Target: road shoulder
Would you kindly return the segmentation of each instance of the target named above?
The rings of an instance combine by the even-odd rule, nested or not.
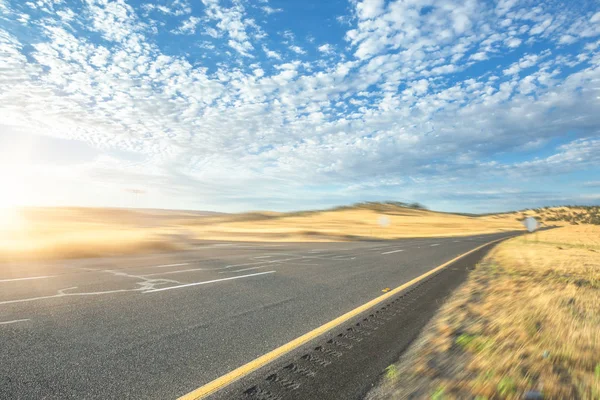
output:
[[[600,306],[598,294],[600,275],[600,227],[576,226],[547,231],[508,240],[493,250],[440,310],[398,362],[387,367],[378,384],[365,398],[372,400],[407,398],[428,398],[443,399],[466,398],[600,398],[600,346],[595,335],[600,331]]]

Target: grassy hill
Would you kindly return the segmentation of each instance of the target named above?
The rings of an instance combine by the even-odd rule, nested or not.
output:
[[[105,208],[24,208],[13,210],[0,210],[0,257],[42,257],[47,258],[80,257],[185,249],[199,240],[287,241],[331,241],[383,239],[410,237],[456,236],[524,229],[520,221],[527,216],[535,216],[548,225],[558,225],[598,223],[600,207],[555,207],[499,214],[481,215],[444,213],[426,210],[421,205],[395,202],[380,203],[363,203],[331,209],[283,213],[265,211],[234,214],[207,213],[194,211],[117,209]]]
[[[562,206],[560,207],[548,207],[528,210],[520,214],[525,215],[532,215],[537,217],[542,221],[548,224],[562,225],[563,222],[572,225],[585,224],[600,225],[600,206]]]

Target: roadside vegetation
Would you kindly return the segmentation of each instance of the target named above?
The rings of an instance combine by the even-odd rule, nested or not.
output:
[[[395,374],[384,374],[381,384],[366,397],[371,400],[415,398],[446,399],[600,399],[600,226],[588,224],[571,225],[569,220],[566,226],[511,239],[498,245],[470,275],[468,281],[454,294],[398,363],[390,368]]]
[[[570,206],[566,206],[548,207],[529,209],[506,213],[486,214],[482,214],[481,217],[488,217],[497,219],[508,218],[513,218],[520,222],[530,216],[534,217],[546,225],[574,225],[585,224],[600,225],[600,206]]]
[[[586,224],[600,225],[600,206],[566,206],[562,207],[550,207],[528,210],[521,213],[521,218],[525,215],[534,215],[544,222],[549,224],[566,223],[573,225]]]

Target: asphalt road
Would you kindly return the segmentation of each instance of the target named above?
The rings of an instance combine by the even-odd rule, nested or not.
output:
[[[330,243],[275,243],[205,242],[192,251],[146,256],[102,258],[56,262],[4,263],[0,267],[0,399],[74,399],[89,398],[174,399],[363,304],[382,294],[382,289],[396,287],[463,253],[491,240],[515,234],[504,233],[471,237],[412,239],[389,241]]]

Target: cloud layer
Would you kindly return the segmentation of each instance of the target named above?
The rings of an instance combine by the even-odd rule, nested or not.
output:
[[[599,202],[600,194],[594,185],[587,185],[600,170],[600,13],[595,2],[579,4],[522,0],[480,1],[437,0],[351,1],[333,16],[330,9],[316,6],[308,18],[329,21],[306,30],[293,22],[298,18],[282,3],[213,0],[137,3],[120,0],[87,0],[81,3],[53,0],[23,2],[0,0],[0,131],[15,139],[0,149],[0,172],[27,183],[19,201],[93,205],[204,208],[228,210],[255,208],[296,209],[365,200],[392,199],[421,202],[440,209],[487,211],[564,202]],[[44,161],[43,153],[59,154],[69,162]],[[55,144],[33,151],[43,137]],[[86,158],[72,156],[80,148],[90,149]],[[132,198],[130,188],[142,189],[145,195]]]

